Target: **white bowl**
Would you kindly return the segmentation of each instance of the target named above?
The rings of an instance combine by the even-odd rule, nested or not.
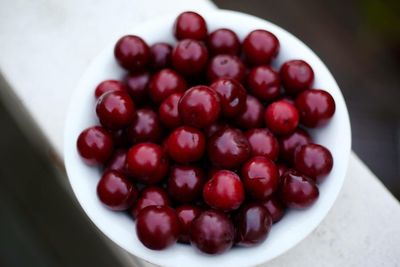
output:
[[[220,255],[212,256],[200,253],[192,247],[187,245],[177,244],[163,251],[152,251],[143,246],[136,236],[134,222],[126,213],[110,211],[101,204],[96,195],[96,186],[101,174],[98,169],[85,165],[78,154],[76,147],[76,141],[79,134],[83,129],[98,123],[95,113],[94,87],[103,80],[113,78],[120,79],[125,72],[117,65],[113,55],[114,42],[106,47],[94,60],[87,69],[73,95],[68,113],[64,135],[65,163],[70,183],[77,198],[84,210],[96,226],[109,238],[120,246],[134,255],[147,261],[158,265],[175,267],[180,266],[200,267],[243,266],[251,266],[271,260],[296,245],[314,230],[328,213],[338,195],[344,181],[351,147],[351,136],[348,112],[341,92],[332,75],[324,64],[313,51],[298,39],[283,29],[269,22],[253,16],[237,12],[222,10],[215,10],[202,14],[206,20],[210,31],[223,27],[232,28],[242,40],[251,31],[258,28],[270,31],[276,35],[280,41],[281,47],[279,55],[273,65],[278,68],[284,61],[291,59],[304,59],[311,65],[315,73],[314,88],[321,88],[327,90],[334,97],[336,104],[336,113],[328,125],[317,131],[312,131],[313,140],[329,148],[333,155],[334,161],[334,167],[329,176],[320,186],[320,196],[316,203],[309,209],[300,211],[290,210],[279,223],[274,225],[266,241],[256,247],[248,248],[234,248]],[[161,41],[173,43],[172,26],[176,16],[171,16],[156,19],[133,28],[129,34],[135,34],[140,36],[150,44]]]

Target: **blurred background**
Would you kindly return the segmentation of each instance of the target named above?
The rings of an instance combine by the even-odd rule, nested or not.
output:
[[[348,0],[309,0],[297,1],[283,0],[277,1],[255,0],[215,0],[216,5],[221,8],[241,11],[264,18],[288,30],[301,39],[316,52],[331,70],[342,90],[348,105],[352,124],[353,150],[382,181],[395,196],[400,200],[400,10],[400,1],[392,0]],[[0,219],[0,266],[119,266],[123,264],[97,239],[102,238],[94,230],[82,226],[88,223],[85,216],[74,216],[78,203],[67,193],[69,189],[61,166],[54,166],[54,159],[43,150],[40,142],[33,142],[33,132],[27,132],[29,121],[7,111],[5,96],[0,101]],[[0,91],[5,90],[7,85],[0,76]]]

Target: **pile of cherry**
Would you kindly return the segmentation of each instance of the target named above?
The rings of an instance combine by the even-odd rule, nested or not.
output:
[[[98,197],[105,206],[116,211],[129,210],[135,220],[138,238],[146,247],[156,250],[164,249],[176,242],[190,243],[201,251],[211,254],[223,253],[234,245],[253,246],[265,240],[273,223],[279,221],[287,208],[303,209],[312,205],[320,194],[317,186],[332,169],[333,159],[328,149],[313,142],[304,127],[313,128],[324,125],[335,113],[335,101],[325,90],[311,89],[315,75],[310,65],[302,60],[287,60],[277,72],[269,65],[278,53],[280,45],[276,35],[261,29],[250,32],[241,43],[236,34],[230,29],[218,29],[208,34],[206,22],[198,13],[184,12],[177,17],[173,32],[178,42],[173,46],[166,43],[157,43],[149,47],[141,37],[130,35],[124,36],[116,43],[114,53],[118,64],[128,72],[122,81],[108,80],[101,82],[95,90],[97,101],[96,112],[101,125],[88,128],[79,135],[77,143],[78,151],[87,164],[104,167],[104,173],[97,186]]]

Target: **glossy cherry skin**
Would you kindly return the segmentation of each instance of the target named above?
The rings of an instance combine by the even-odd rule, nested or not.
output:
[[[206,203],[211,207],[218,210],[226,212],[234,210],[240,207],[245,197],[245,193],[244,188],[239,176],[235,173],[231,171],[225,170],[221,170],[216,172],[208,182],[204,185],[203,192],[203,198]]]
[[[116,211],[120,211],[128,209],[133,203],[137,197],[138,192],[133,183],[129,180],[121,173],[117,171],[106,171],[103,175],[99,182],[97,186],[97,194],[101,202],[109,208]]]
[[[229,29],[223,28],[214,31],[208,36],[207,43],[208,48],[211,54],[214,55],[222,54],[237,55],[240,51],[240,41],[236,33]]]
[[[267,158],[261,156],[257,156],[248,160],[242,167],[241,172],[242,176],[241,176],[246,190],[251,197],[257,200],[265,200],[269,198],[277,189],[279,184],[279,175],[278,170],[276,166],[272,161]]]
[[[192,205],[185,205],[177,207],[175,211],[178,217],[180,224],[180,233],[181,233],[179,238],[178,241],[184,243],[189,243],[190,241],[190,232],[192,223],[194,219],[195,219],[201,214],[202,210],[196,206]]]
[[[301,123],[308,127],[312,128],[320,126],[325,124],[331,119],[335,112],[335,102],[332,96],[327,92],[323,90],[315,89],[308,89],[299,94],[296,100],[296,106],[299,110]]]
[[[129,149],[126,160],[126,167],[129,174],[133,176],[136,180],[141,182],[145,184],[155,184],[160,182],[166,176],[168,169],[168,161],[166,156],[164,152],[160,146],[156,144],[152,143],[142,143],[135,145]]]
[[[125,68],[125,69],[133,72],[137,72],[143,70],[147,65],[149,61],[150,55],[150,50],[148,46],[145,41],[141,38],[137,36],[131,35],[126,35],[119,39],[115,46],[114,51],[114,55],[121,67]]]
[[[182,121],[180,117],[178,109],[178,105],[180,100],[183,95],[183,93],[174,93],[167,97],[161,104],[159,108],[159,117],[162,124],[167,127],[171,129],[173,129],[182,125]]]
[[[113,91],[102,95],[98,100],[96,107],[96,113],[99,119],[101,124],[105,127],[109,129],[120,129],[125,127],[132,123],[135,118],[135,106],[133,102],[129,96],[126,92],[117,92]]]
[[[269,64],[274,57],[278,54],[280,46],[279,41],[275,35],[270,32],[261,29],[259,30],[255,30],[247,35],[243,42],[242,49],[244,53],[246,58],[250,63],[254,65],[258,65]]]
[[[136,218],[140,211],[149,206],[171,206],[171,202],[167,193],[163,188],[159,187],[152,186],[148,186],[141,192],[140,196],[134,206],[132,206],[131,212],[133,217]]]
[[[78,138],[77,143],[77,148],[80,155],[87,165],[100,165],[105,163],[109,159],[112,154],[113,150],[113,140],[111,134],[103,128],[99,126],[94,126],[88,128],[81,132]]]
[[[215,167],[230,169],[234,169],[239,167],[243,163],[247,160],[250,155],[251,151],[250,145],[246,138],[240,130],[232,128],[227,128],[217,132],[208,139],[207,148],[208,155],[211,162]]]
[[[295,152],[297,148],[309,143],[312,141],[310,135],[304,130],[300,128],[297,128],[293,133],[279,137],[280,152],[280,157],[290,163],[293,163],[294,157]]]
[[[136,224],[136,232],[139,239],[147,248],[154,250],[162,250],[176,243],[178,238],[180,234],[180,229],[179,220],[175,212],[172,208],[165,206],[149,206],[144,209],[138,214]]]
[[[251,247],[264,241],[267,237],[272,225],[272,219],[270,215],[265,207],[259,204],[251,203],[253,204],[248,204],[241,208],[238,213],[235,217],[236,239],[236,243],[241,246]]]
[[[298,148],[298,149],[295,153],[294,162],[294,166],[296,170],[312,178],[318,182],[322,182],[332,169],[333,165],[333,158],[331,153],[328,149],[321,145],[315,144],[307,144]]]
[[[150,47],[150,66],[153,70],[157,70],[170,67],[171,66],[171,62],[172,46],[166,43],[156,43]]]
[[[267,129],[263,128],[255,128],[245,132],[245,136],[249,142],[251,149],[251,156],[263,156],[275,161],[278,159],[279,153],[279,145],[278,141],[274,135]]]
[[[202,16],[197,13],[189,11],[190,12],[184,12],[179,15],[175,21],[174,26],[174,33],[175,37],[179,40],[185,39],[202,40],[206,39],[208,31],[206,22]]]
[[[127,89],[125,85],[121,82],[117,80],[105,80],[98,85],[95,90],[95,96],[97,100],[101,95],[102,95],[107,92],[118,91],[126,92]]]
[[[169,195],[176,201],[183,203],[189,203],[194,201],[198,199],[202,192],[203,186],[205,179],[204,174],[201,168],[193,166],[176,165],[176,166],[171,167],[168,181],[167,188]]]
[[[280,81],[279,74],[270,67],[268,66],[259,66],[252,69],[249,73],[247,77],[247,84],[249,88],[251,93],[261,101],[270,101],[276,99],[280,94]]]
[[[246,106],[246,95],[247,97],[246,91],[242,85],[238,82],[236,80],[224,78],[220,78],[212,83],[210,87],[218,93],[220,100],[222,116],[226,118],[233,118],[242,113]]]
[[[141,105],[148,100],[148,87],[150,80],[151,76],[149,72],[143,71],[144,72],[133,73],[127,74],[124,79],[127,86],[127,91],[128,93],[131,97],[135,104],[140,105]]]
[[[112,155],[105,166],[105,171],[111,171],[109,170],[116,171],[125,175],[126,177],[128,174],[128,173],[126,169],[126,160],[127,150],[125,149],[117,149]]]
[[[244,129],[259,128],[263,126],[264,122],[263,116],[264,114],[264,108],[258,99],[253,96],[249,95],[247,95],[245,108],[243,112],[236,119],[236,123],[240,128]]]
[[[137,111],[136,119],[134,121],[127,129],[127,133],[129,141],[133,144],[144,142],[157,142],[161,139],[162,133],[162,128],[161,123],[158,117],[157,113],[150,108],[142,108]]]
[[[266,108],[264,117],[266,124],[271,131],[276,134],[290,134],[295,130],[299,123],[299,114],[295,106],[285,101],[281,100],[272,103]]]
[[[220,99],[218,95],[214,90],[207,86],[198,85],[200,86],[195,86],[186,91],[182,97],[178,105],[179,114],[182,120],[186,125],[198,128],[204,128],[216,122],[219,117],[221,110]]]
[[[222,54],[224,55],[218,55],[213,57],[210,61],[207,68],[207,77],[210,82],[212,82],[219,78],[228,78],[237,80],[238,82],[242,82],[245,76],[245,67],[242,61],[236,56]]]
[[[204,44],[200,42],[193,40],[189,39],[185,39],[177,43],[172,52],[172,64],[177,71],[182,74],[188,76],[193,76],[201,74],[205,68],[208,60],[208,53],[206,48]]]
[[[229,125],[227,123],[218,121],[216,122],[204,129],[204,132],[207,138],[211,137],[213,134],[220,130],[224,129],[229,128]]]
[[[195,128],[190,127],[186,126],[182,126],[174,130],[169,136],[166,143],[168,153],[171,158],[177,162],[182,163],[187,163],[194,162],[200,159],[203,155],[205,151],[206,141],[204,134],[200,131]]]
[[[280,76],[286,92],[293,95],[298,93],[306,89],[310,88],[314,80],[314,74],[313,70],[309,64],[302,60],[291,60],[284,63],[281,67],[280,72]]]
[[[269,213],[273,223],[275,223],[281,220],[283,217],[285,213],[285,207],[281,201],[280,202],[279,198],[274,195],[268,199],[260,203],[268,210],[268,214]]]
[[[220,254],[228,250],[232,247],[234,240],[235,233],[234,232],[234,227],[232,223],[228,217],[224,213],[216,211],[210,210],[201,213],[192,223],[191,231],[190,236],[190,240],[192,245],[201,251],[208,254]]]
[[[151,79],[149,86],[149,91],[151,98],[154,103],[159,104],[170,95],[174,93],[182,93],[187,89],[186,83],[183,77],[173,70],[169,69],[163,69],[155,74]]]
[[[310,178],[305,176],[298,172],[292,170],[285,173],[282,179],[282,183],[280,187],[280,197],[286,206],[297,209],[303,209],[311,206],[317,199],[319,195],[319,191],[314,181]]]

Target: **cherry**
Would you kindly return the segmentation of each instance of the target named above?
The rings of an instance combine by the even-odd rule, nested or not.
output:
[[[278,170],[275,164],[270,160],[261,156],[257,156],[250,159],[243,165],[241,170],[242,178],[244,185],[246,190],[250,196],[257,200],[264,200],[271,196],[276,190],[279,184],[279,175]]]
[[[267,200],[266,200],[261,203],[268,211],[268,212],[270,215],[273,223],[275,223],[279,221],[283,218],[285,211],[285,207],[281,201],[280,202],[279,198],[274,195]]]
[[[127,128],[127,132],[128,138],[132,144],[144,142],[157,142],[161,139],[162,133],[162,127],[159,119],[157,113],[150,108],[143,108],[138,110],[136,118],[132,124]]]
[[[314,74],[313,70],[309,64],[302,60],[291,60],[284,63],[281,67],[280,71],[280,75],[283,84],[287,93],[292,94],[296,94],[306,89],[310,88],[313,82],[314,78]]]
[[[294,105],[290,104],[285,101],[282,100],[271,103],[266,109],[265,112],[265,120],[266,124],[271,131],[276,134],[290,134],[295,130],[298,125],[299,121],[299,114],[297,110]]]
[[[178,128],[173,131],[167,139],[167,150],[170,157],[174,160],[180,163],[188,163],[193,162],[199,160],[203,156],[205,149],[206,141],[203,133],[195,128],[184,126]]]
[[[238,245],[249,247],[260,243],[264,241],[267,237],[272,225],[272,220],[270,215],[265,207],[259,204],[251,203],[253,204],[248,204],[241,208],[238,213],[235,217],[236,235],[236,241]]]
[[[193,40],[189,39],[185,39],[177,43],[172,52],[172,63],[174,67],[178,72],[188,76],[193,76],[198,75],[205,69],[208,59],[208,53],[206,48],[204,44],[200,42]]]
[[[125,149],[119,149],[115,151],[105,166],[105,171],[110,171],[110,170],[119,172],[127,176],[128,174],[127,170],[126,169],[126,160],[127,150]]]
[[[202,16],[195,12],[187,11],[189,12],[184,12],[179,15],[175,21],[174,26],[174,34],[177,39],[180,40],[184,39],[203,40],[207,37],[207,26],[206,22]]]
[[[245,108],[243,112],[236,118],[236,122],[238,126],[244,129],[258,128],[263,126],[264,123],[263,118],[264,109],[261,103],[254,96],[248,95],[247,95]]]
[[[255,30],[249,33],[244,40],[242,48],[246,58],[251,64],[256,65],[269,64],[272,59],[278,54],[280,46],[279,41],[275,35],[265,30]]]
[[[216,122],[204,129],[204,132],[207,138],[211,137],[213,134],[220,130],[228,128],[230,126],[226,123],[217,121],[218,122]]]
[[[280,187],[280,196],[283,201],[285,205],[291,208],[301,209],[309,207],[316,201],[319,195],[319,190],[315,183],[311,178],[307,177],[296,171],[291,170],[285,173],[283,177],[281,186]]]
[[[192,223],[191,232],[190,234],[191,244],[201,251],[208,254],[220,254],[228,250],[232,247],[234,240],[234,227],[232,223],[229,219],[224,213],[216,211],[210,210],[201,213]]]
[[[136,180],[146,184],[155,184],[159,182],[166,176],[168,169],[168,161],[163,151],[160,146],[152,143],[142,143],[135,145],[129,149],[126,160],[126,166],[127,170]]]
[[[132,206],[131,212],[133,217],[136,218],[140,211],[149,206],[169,206],[171,205],[169,197],[166,191],[162,188],[161,187],[149,186],[144,189],[141,193],[139,198],[134,206]]]
[[[213,208],[220,210],[225,212],[230,211],[237,209],[241,205],[244,200],[245,196],[244,188],[239,176],[232,171],[224,170],[220,170],[215,173],[212,177],[205,185],[203,191],[203,198],[206,203]]]
[[[102,95],[98,100],[96,107],[96,112],[101,124],[105,127],[111,129],[118,129],[123,128],[129,125],[135,118],[135,106],[133,102],[129,96],[126,92],[118,92],[114,91]]]
[[[117,80],[105,80],[98,85],[95,90],[95,96],[97,100],[101,95],[102,95],[107,92],[118,91],[126,92],[126,86],[121,82]]]
[[[198,128],[203,128],[209,126],[215,122],[218,118],[220,114],[221,109],[220,104],[220,100],[218,94],[214,90],[209,87],[200,85],[201,86],[195,86],[186,91],[182,97],[178,105],[179,114],[183,122],[187,125]]]
[[[224,55],[217,55],[212,58],[209,63],[207,69],[207,76],[209,81],[212,82],[219,78],[228,78],[237,80],[238,82],[242,82],[245,76],[245,67],[242,61],[236,56],[222,54]]]
[[[214,31],[209,35],[207,41],[207,45],[211,54],[215,55],[220,54],[225,54],[236,55],[239,53],[240,49],[240,41],[236,33],[229,29],[223,28]]]
[[[333,164],[333,159],[332,155],[328,149],[323,146],[316,144],[307,144],[300,147],[296,152],[294,158],[294,165],[295,169],[304,174],[312,178],[318,182],[322,182],[326,176],[332,170]]]
[[[166,248],[176,243],[180,233],[179,219],[172,208],[165,206],[149,206],[144,209],[138,214],[137,218],[136,229],[137,235],[140,241],[148,248],[154,250],[161,250]]]
[[[207,146],[208,152],[208,156],[214,166],[217,167],[229,169],[234,169],[239,167],[243,163],[247,160],[250,155],[251,150],[250,145],[246,138],[240,130],[232,128],[227,128],[217,132],[209,138]]]
[[[190,241],[190,232],[192,223],[194,219],[198,217],[201,213],[201,209],[196,206],[192,205],[185,205],[177,207],[175,211],[178,217],[180,224],[180,231],[181,233],[179,238],[178,241],[184,243],[189,243]]]
[[[149,86],[149,92],[152,99],[154,103],[159,104],[170,95],[174,93],[182,92],[183,93],[186,89],[186,83],[184,79],[178,73],[173,70],[169,69],[163,69],[155,74],[151,79]]]
[[[99,126],[94,126],[88,128],[81,132],[78,138],[77,143],[77,148],[80,155],[87,165],[100,165],[105,163],[110,157],[113,151],[113,140],[111,135],[103,128]]]
[[[178,109],[178,105],[180,100],[183,95],[183,93],[174,93],[167,97],[161,104],[159,108],[159,117],[162,124],[169,128],[173,129],[181,125],[182,125],[182,121],[180,117]]]
[[[334,115],[335,111],[335,102],[332,96],[327,92],[322,90],[314,89],[308,89],[299,94],[295,102],[300,114],[300,120],[305,126],[313,128],[326,124],[329,119]]]
[[[279,137],[280,153],[280,155],[282,158],[290,163],[293,163],[294,157],[295,152],[297,148],[309,143],[311,143],[311,138],[309,134],[304,130],[300,128],[297,128],[293,133]]]
[[[170,170],[170,172],[167,187],[169,195],[175,200],[182,203],[189,203],[194,201],[200,197],[201,195],[204,182],[204,173],[200,168],[192,166],[173,166]]]
[[[279,74],[270,67],[268,66],[260,66],[253,68],[250,72],[247,77],[247,84],[252,94],[262,101],[270,101],[276,99],[280,94],[280,81]]]
[[[127,91],[136,105],[141,105],[148,100],[148,87],[150,79],[151,76],[149,72],[145,71],[142,72],[134,73],[127,74],[124,79],[127,86]]]
[[[278,159],[279,153],[279,145],[277,140],[273,134],[267,129],[263,128],[254,128],[244,133],[246,137],[249,142],[251,149],[251,156],[263,156],[275,161]]]
[[[218,93],[220,99],[222,115],[227,118],[233,118],[242,113],[246,106],[246,91],[240,83],[235,80],[231,79],[222,78],[213,82],[210,87]]]
[[[126,35],[119,39],[115,46],[114,51],[114,55],[121,67],[125,68],[127,70],[134,72],[140,71],[144,69],[147,65],[149,60],[150,54],[150,50],[148,46],[145,41],[141,38],[137,36],[131,35]]]
[[[101,202],[109,208],[113,210],[120,211],[128,209],[132,205],[136,198],[138,194],[137,190],[131,182],[121,173],[117,171],[106,171],[103,175],[99,182],[97,186],[97,194]]]
[[[170,67],[171,63],[171,60],[172,46],[166,43],[156,43],[150,47],[150,66],[153,70],[157,70],[165,68]]]

